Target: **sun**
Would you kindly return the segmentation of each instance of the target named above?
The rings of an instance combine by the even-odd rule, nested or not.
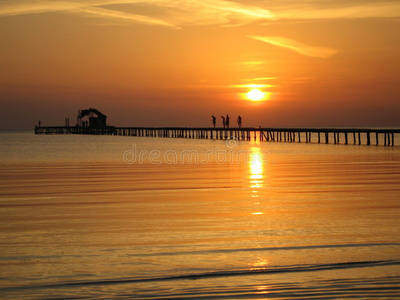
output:
[[[258,89],[253,89],[246,94],[246,95],[248,99],[254,101],[258,101],[262,100],[266,97],[266,93],[262,92]]]

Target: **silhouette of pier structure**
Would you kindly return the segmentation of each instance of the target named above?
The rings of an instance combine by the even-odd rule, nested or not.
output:
[[[108,126],[102,127],[80,126],[35,126],[35,134],[78,134],[101,135],[111,135],[141,137],[183,138],[192,139],[233,139],[246,141],[253,140],[272,142],[295,142],[335,144],[379,145],[394,146],[395,142],[395,134],[400,133],[400,129],[373,129],[351,128],[258,128],[251,127],[245,128],[211,128],[207,127],[201,128],[175,127],[118,127]]]
[[[194,139],[233,139],[246,141],[253,140],[272,142],[289,142],[293,143],[297,142],[335,144],[362,144],[371,145],[374,139],[375,144],[379,146],[380,140],[384,146],[394,146],[395,142],[395,134],[400,133],[400,129],[376,129],[354,128],[264,128],[260,127],[256,128],[253,127],[241,128],[241,119],[238,128],[230,128],[224,123],[224,128],[206,127],[202,128],[174,127],[116,127],[107,125],[107,116],[93,108],[78,111],[77,122],[76,126],[69,126],[69,118],[65,118],[65,126],[41,126],[40,120],[35,128],[35,134],[77,134],[100,135],[111,135],[143,137],[183,138]],[[225,118],[229,120],[228,114]]]

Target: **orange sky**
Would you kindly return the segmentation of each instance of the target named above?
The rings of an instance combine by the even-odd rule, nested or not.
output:
[[[122,126],[211,126],[211,114],[218,116],[230,114],[234,121],[239,113],[243,118],[243,126],[400,126],[400,1],[336,0],[316,1],[279,0],[271,1],[179,0],[145,0],[37,1],[16,0],[0,2],[0,94],[1,108],[0,129],[32,129],[39,119],[43,125],[63,125],[65,116],[74,124],[78,109],[94,107],[106,114],[111,125]],[[270,98],[264,101],[254,102],[244,99],[243,94],[251,90],[250,84],[262,84],[261,91],[269,93]]]

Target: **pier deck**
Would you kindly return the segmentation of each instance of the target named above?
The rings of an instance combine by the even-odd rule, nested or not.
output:
[[[394,146],[395,142],[395,134],[400,133],[400,129],[375,129],[353,128],[256,128],[252,127],[242,128],[214,128],[206,127],[202,128],[174,127],[115,127],[95,128],[86,126],[51,126],[41,127],[35,126],[35,134],[79,134],[102,135],[115,135],[126,136],[149,137],[178,138],[207,139],[220,139],[255,140],[273,142],[294,142],[347,144],[358,144],[371,145],[373,141],[377,145],[381,144],[387,146]]]

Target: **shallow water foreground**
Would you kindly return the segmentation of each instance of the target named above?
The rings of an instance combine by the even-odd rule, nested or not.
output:
[[[68,141],[53,137],[42,137],[56,151],[43,156],[38,153],[23,161],[10,154],[1,162],[0,177],[0,273],[1,281],[0,294],[2,299],[84,298],[103,299],[133,298],[142,299],[262,299],[277,298],[316,299],[400,297],[400,152],[398,148],[302,144],[252,143],[227,144],[221,141],[188,141],[161,139],[135,139],[114,137],[113,144],[103,148],[105,137],[92,137],[89,147],[96,149],[92,157],[80,156],[81,142],[68,137]],[[163,154],[172,148],[179,153],[188,149],[198,151],[201,160],[169,164],[163,155],[161,164],[150,163],[148,156],[143,162],[123,162],[124,149],[132,149],[132,142],[136,143],[139,151],[159,149]],[[207,162],[201,162],[208,150],[216,148],[248,153],[248,160],[220,161],[212,154]],[[25,156],[31,151],[19,145]],[[108,155],[110,151],[117,154],[115,158]],[[42,146],[30,144],[36,150]]]

